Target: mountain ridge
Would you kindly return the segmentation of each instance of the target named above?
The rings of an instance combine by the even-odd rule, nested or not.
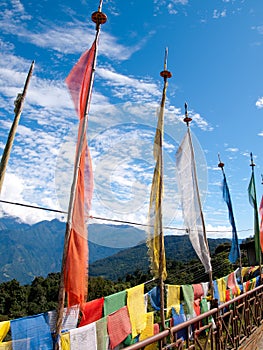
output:
[[[49,221],[43,221],[33,225],[24,224],[10,218],[2,218],[0,221],[0,257],[1,261],[0,272],[0,283],[15,279],[24,284],[29,284],[37,276],[45,276],[53,272],[61,272],[61,267],[65,230],[65,223],[56,219]],[[145,240],[145,232],[129,225],[90,224],[88,228],[89,236],[89,276],[101,276],[113,280],[120,278],[124,278],[126,274],[132,273],[137,269],[147,271],[149,262]],[[190,259],[195,259],[196,255],[191,245],[187,234],[182,236],[165,236],[165,247],[167,259],[186,261]],[[223,238],[214,240],[208,239],[211,252],[212,253],[217,245],[231,241]],[[132,241],[133,246],[124,249],[125,239],[130,245]],[[104,242],[108,242],[111,246],[103,245]],[[95,243],[99,241],[101,244]]]

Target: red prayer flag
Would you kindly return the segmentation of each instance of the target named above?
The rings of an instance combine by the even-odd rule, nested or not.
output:
[[[107,327],[110,340],[110,348],[113,349],[118,345],[130,334],[132,330],[128,311],[127,306],[123,307],[117,311],[109,315],[107,321]]]
[[[86,51],[81,57],[77,63],[73,68],[66,79],[66,82],[80,120],[76,150],[76,157],[80,153],[80,161],[77,173],[77,180],[75,196],[73,203],[72,221],[68,246],[68,250],[65,265],[64,279],[65,291],[67,294],[69,307],[77,304],[81,304],[86,300],[87,292],[88,245],[87,244],[87,229],[85,221],[85,217],[90,209],[93,190],[93,178],[91,158],[88,148],[85,129],[83,141],[81,140],[82,128],[83,130],[84,116],[88,113],[92,84],[92,73],[95,57],[95,49],[96,43],[94,42],[90,50]]]
[[[103,312],[104,301],[104,297],[94,300],[88,302],[83,305],[82,306],[81,313],[82,311],[82,318],[80,322],[79,327],[95,322],[102,318]]]
[[[259,209],[259,211],[261,219],[260,228],[260,243],[262,253],[263,251],[263,195],[261,201]]]

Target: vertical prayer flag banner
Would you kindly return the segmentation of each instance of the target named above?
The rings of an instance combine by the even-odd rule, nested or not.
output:
[[[234,218],[232,204],[229,190],[224,172],[223,174],[223,198],[227,205],[229,214],[229,220],[232,227],[232,238],[231,249],[229,255],[229,260],[233,265],[240,257],[240,250],[238,242],[238,237]]]
[[[162,230],[162,215],[161,206],[163,191],[162,157],[162,140],[163,134],[164,112],[164,108],[165,107],[161,106],[159,114],[157,127],[155,136],[154,145],[154,158],[156,162],[152,183],[151,190],[149,208],[148,218],[147,239],[148,253],[150,257],[151,265],[151,270],[154,277],[158,278],[160,274],[159,267],[161,260],[163,265],[162,274],[163,280],[165,280],[167,276],[166,267],[165,251],[162,249],[163,252],[161,257],[160,251],[161,245],[164,247],[164,242]]]
[[[260,260],[260,255],[261,253],[260,248],[259,229],[259,221],[257,204],[256,191],[254,174],[253,167],[252,169],[252,173],[248,188],[248,191],[249,201],[254,210],[254,234],[255,246],[255,250],[256,258],[259,263]]]
[[[261,219],[260,228],[260,243],[262,253],[263,251],[263,195],[262,197],[259,210],[260,215]]]
[[[181,195],[182,210],[185,224],[189,234],[189,238],[196,253],[205,268],[206,272],[212,271],[209,251],[205,236],[206,235],[202,211],[199,195],[198,184],[196,176],[196,172],[190,129],[188,129],[181,144],[178,149],[176,155],[177,177],[178,189]]]
[[[87,292],[87,271],[88,255],[87,230],[85,218],[90,210],[93,190],[93,176],[91,159],[87,143],[86,134],[87,116],[89,109],[89,105],[92,87],[92,70],[94,65],[96,42],[94,41],[92,47],[82,55],[66,79],[66,82],[80,120],[79,126],[78,137],[76,148],[76,158],[75,163],[80,162],[74,166],[77,168],[77,179],[75,195],[73,201],[73,206],[72,219],[71,226],[64,276],[65,290],[67,294],[69,307],[77,304],[81,304],[86,300]]]

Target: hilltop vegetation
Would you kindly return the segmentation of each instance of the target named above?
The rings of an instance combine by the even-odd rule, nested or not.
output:
[[[30,285],[21,285],[16,279],[0,284],[0,321],[32,315],[56,309],[57,305],[60,276],[60,273],[50,273],[47,278],[41,277],[36,277]],[[148,281],[153,278],[148,270],[145,274],[142,270],[137,270],[132,273],[126,275],[123,279],[119,278],[117,282],[114,282],[101,277],[90,277],[88,283],[88,300],[91,300],[116,293],[117,292]],[[187,263],[179,262],[168,260],[167,265],[168,277],[165,282],[171,284],[189,284],[208,281],[208,276],[204,272],[204,268],[198,260],[193,260]],[[226,252],[222,252],[213,256],[212,263],[214,274],[214,278],[225,276],[231,272],[234,267],[229,263]],[[154,281],[145,286],[146,291],[150,290],[159,281]]]

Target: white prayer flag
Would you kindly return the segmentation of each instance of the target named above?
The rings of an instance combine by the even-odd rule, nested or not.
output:
[[[206,235],[204,222],[200,199],[197,179],[195,162],[190,130],[189,128],[176,154],[177,178],[178,187],[181,197],[182,208],[184,220],[189,236],[191,243],[197,255],[205,268],[206,272],[212,271],[209,250],[206,239]]]

